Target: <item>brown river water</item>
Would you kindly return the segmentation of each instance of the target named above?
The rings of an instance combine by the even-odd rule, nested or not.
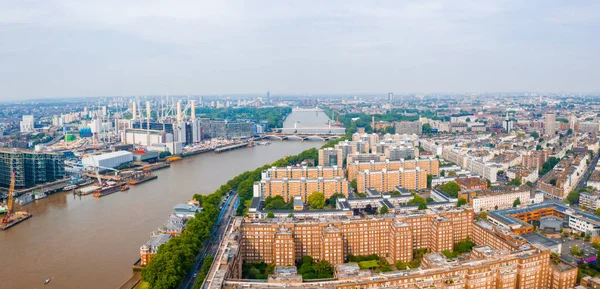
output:
[[[220,154],[210,153],[189,157],[173,163],[171,167],[156,172],[158,179],[135,186],[130,186],[130,191],[120,192],[96,200],[91,195],[80,197],[67,193],[58,193],[26,205],[24,209],[33,214],[32,218],[6,231],[0,231],[0,289],[45,288],[65,288],[114,289],[123,284],[132,275],[131,266],[139,257],[139,247],[146,242],[151,232],[163,224],[175,204],[186,202],[195,193],[211,193],[228,180],[243,172],[313,147],[319,147],[324,143],[319,141],[272,141],[272,145],[238,149]],[[313,113],[306,113],[315,123],[324,123],[328,119],[322,114],[315,118]],[[55,277],[48,285],[43,285],[44,279]]]

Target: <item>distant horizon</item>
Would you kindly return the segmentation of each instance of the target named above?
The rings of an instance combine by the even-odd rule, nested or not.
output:
[[[526,91],[520,92],[481,92],[477,93],[463,92],[453,92],[403,93],[391,92],[396,96],[419,96],[423,95],[428,96],[463,96],[467,97],[472,96],[496,96],[508,94],[513,94],[510,96],[523,96],[517,94],[533,94],[526,97],[574,97],[600,97],[600,92],[530,92]],[[141,99],[148,98],[167,97],[167,95],[151,94],[142,94],[140,95],[113,95],[91,96],[76,96],[48,97],[24,99],[19,100],[15,99],[4,100],[0,98],[0,103],[28,102],[33,101],[71,100],[78,99],[118,98],[131,98],[138,97]],[[305,97],[309,98],[328,97],[386,97],[389,92],[375,93],[325,93],[305,94],[299,93],[295,94],[291,93],[279,94],[271,92],[269,97]],[[213,97],[222,98],[231,97],[235,98],[246,97],[265,97],[266,93],[231,93],[209,94],[169,94],[168,97],[177,97],[175,98],[190,97],[194,98],[201,97]]]

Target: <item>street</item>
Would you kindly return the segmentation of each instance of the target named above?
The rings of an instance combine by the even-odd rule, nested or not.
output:
[[[195,283],[196,279],[196,275],[200,272],[202,260],[204,260],[207,255],[214,255],[218,249],[221,238],[231,218],[235,213],[235,206],[238,199],[237,194],[233,193],[226,202],[226,205],[223,209],[220,218],[217,223],[215,232],[207,242],[205,248],[197,255],[194,269],[183,278],[180,288],[183,289],[191,289]]]
[[[587,181],[594,170],[598,162],[600,154],[596,152],[595,153],[594,157],[591,161],[586,171],[575,188],[575,190],[578,190],[587,186]]]

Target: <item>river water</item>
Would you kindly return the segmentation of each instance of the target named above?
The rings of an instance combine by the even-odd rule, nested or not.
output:
[[[173,163],[170,168],[157,171],[158,179],[135,186],[131,186],[129,191],[116,193],[99,199],[89,196],[77,197],[67,193],[58,193],[25,206],[24,209],[33,214],[32,218],[6,231],[0,231],[0,289],[44,288],[85,288],[94,289],[117,288],[132,276],[131,266],[139,257],[139,247],[146,242],[151,232],[163,224],[175,204],[186,202],[195,193],[208,194],[236,175],[274,161],[285,156],[296,154],[306,149],[321,146],[323,142],[313,141],[273,141],[271,145],[239,149],[219,154],[209,153],[189,157]],[[329,119],[322,113],[317,117],[314,112],[293,112],[283,126],[289,127],[300,118],[304,123],[323,124]],[[47,285],[43,285],[43,281],[51,276],[55,278]]]

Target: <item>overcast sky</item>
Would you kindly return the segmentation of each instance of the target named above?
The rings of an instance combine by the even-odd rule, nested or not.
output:
[[[547,92],[600,92],[600,1],[462,1],[306,1],[205,1],[47,0],[0,0],[0,100],[36,98],[118,95],[265,93],[268,89],[273,94],[346,94],[393,92],[397,93],[538,91]]]

